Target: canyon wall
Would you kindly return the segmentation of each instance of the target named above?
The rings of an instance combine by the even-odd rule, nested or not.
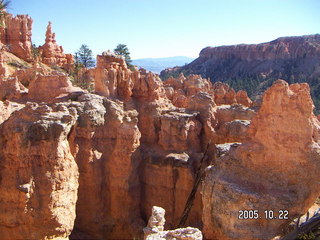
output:
[[[221,81],[226,83],[236,90],[246,90],[251,98],[255,98],[263,93],[275,80],[280,79],[286,80],[289,84],[296,83],[307,82],[311,89],[312,96],[317,112],[320,112],[320,88],[317,83],[320,81],[320,68],[319,64],[320,58],[320,34],[292,37],[282,37],[269,42],[258,44],[244,44],[225,46],[211,47],[207,47],[201,50],[199,57],[192,62],[184,66],[163,70],[160,75],[164,80],[170,76],[178,76],[179,72],[186,75],[193,74],[198,74],[205,78],[209,78],[213,82]]]
[[[209,78],[213,81],[225,81],[229,79],[256,77],[264,78],[273,77],[277,78],[282,77],[291,82],[290,77],[296,77],[296,80],[303,78],[298,74],[302,74],[305,79],[319,77],[319,70],[318,63],[320,56],[320,34],[310,35],[294,37],[285,37],[279,38],[273,41],[259,44],[243,44],[226,46],[212,47],[207,47],[201,50],[197,59],[190,63],[184,66],[165,70],[160,74],[164,77],[168,74],[176,72],[185,72],[193,74],[199,74],[204,77]]]

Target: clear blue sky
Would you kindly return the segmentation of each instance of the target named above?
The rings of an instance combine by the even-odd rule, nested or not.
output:
[[[139,58],[154,57],[182,56],[197,57],[201,49],[207,46],[214,46],[247,43],[257,43],[269,41],[282,36],[290,36],[320,33],[320,0],[76,0],[11,0],[10,12],[14,14],[28,14],[34,19],[32,40],[37,46],[44,43],[46,26],[48,21],[52,22],[58,44],[63,46],[66,53],[74,53],[84,42],[93,50],[94,54],[98,54],[108,49],[114,49],[119,42],[127,45],[133,59]]]

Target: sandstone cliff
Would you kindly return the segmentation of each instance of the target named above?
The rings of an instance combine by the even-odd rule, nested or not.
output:
[[[205,78],[209,78],[213,82],[221,81],[227,83],[237,90],[247,90],[250,96],[255,96],[262,93],[267,88],[271,86],[273,82],[279,78],[283,79],[290,83],[308,82],[311,88],[313,98],[317,109],[320,110],[320,101],[319,97],[320,89],[317,83],[320,78],[320,70],[319,66],[320,56],[320,34],[312,35],[294,37],[282,37],[270,42],[258,44],[243,44],[227,46],[213,47],[207,47],[201,50],[198,58],[189,64],[171,69],[167,69],[161,72],[161,77],[166,78],[171,75],[176,75],[182,72],[186,74],[199,74]]]

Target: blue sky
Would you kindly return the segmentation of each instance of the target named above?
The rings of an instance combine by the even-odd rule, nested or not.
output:
[[[63,0],[12,0],[9,12],[15,14],[28,14],[34,19],[32,41],[37,45],[43,44],[45,39],[45,32],[48,21],[52,22],[58,44],[63,46],[66,53],[73,53],[84,43],[88,45],[96,55],[108,49],[114,49],[119,42],[127,45],[133,58],[181,56],[197,57],[201,49],[208,46],[215,46],[245,43],[259,43],[269,41],[282,36],[290,36],[320,33],[320,0],[314,0],[183,0]]]

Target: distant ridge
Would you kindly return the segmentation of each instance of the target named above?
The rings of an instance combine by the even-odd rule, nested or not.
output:
[[[237,90],[241,89],[246,90],[251,97],[259,96],[265,89],[272,85],[273,81],[280,78],[290,83],[303,82],[307,82],[310,86],[313,99],[318,112],[320,113],[320,34],[286,37],[281,37],[269,42],[257,44],[244,44],[214,47],[207,47],[201,50],[199,57],[190,63],[180,67],[176,67],[162,71],[160,75],[163,79],[183,73],[186,75],[193,74],[199,74],[205,78],[209,78],[213,82],[221,81],[227,83]]]
[[[174,56],[174,57],[154,58],[145,58],[132,60],[132,64],[141,67],[158,74],[163,70],[167,68],[179,66],[182,66],[189,63],[195,59],[183,56]]]

